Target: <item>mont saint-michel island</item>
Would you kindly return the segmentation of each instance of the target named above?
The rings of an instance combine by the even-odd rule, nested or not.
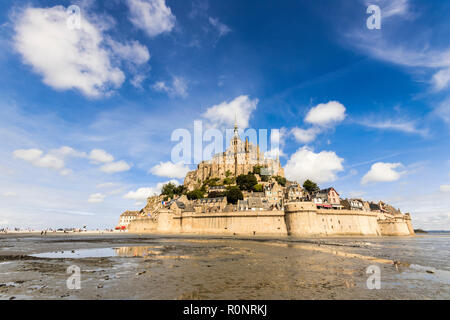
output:
[[[134,317],[133,313],[163,314],[166,319],[285,319],[308,315],[307,304],[314,315],[349,313],[356,310],[346,303],[341,310],[324,302],[305,304],[295,300],[354,300],[450,299],[450,1],[407,0],[257,0],[96,0],[34,1],[5,0],[0,15],[0,265],[0,300],[147,300],[133,305],[113,301],[111,306],[99,306],[97,318]],[[13,314],[57,314],[48,304],[19,309],[16,302],[8,302]],[[412,305],[398,305],[391,317],[407,318]],[[386,317],[385,309],[377,308]]]
[[[403,213],[398,209],[382,201],[376,203],[354,198],[342,199],[338,191],[331,186],[321,190],[316,183],[308,179],[302,182],[286,180],[279,158],[273,159],[264,156],[258,145],[251,143],[247,137],[244,142],[240,137],[236,122],[233,136],[227,149],[223,152],[214,155],[211,160],[199,162],[196,170],[188,172],[182,185],[177,186],[172,183],[164,184],[161,194],[149,197],[146,206],[139,211],[126,211],[122,213],[116,229],[137,233],[179,233],[258,236],[262,235],[307,237],[312,236],[405,236],[414,235],[410,213]]]

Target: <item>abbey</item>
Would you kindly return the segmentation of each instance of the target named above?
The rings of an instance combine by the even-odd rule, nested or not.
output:
[[[410,214],[404,214],[399,210],[381,201],[376,203],[357,199],[342,199],[338,192],[332,187],[324,189],[312,188],[304,189],[298,182],[286,180],[279,159],[269,159],[258,148],[247,140],[243,141],[239,138],[237,125],[235,123],[234,134],[226,151],[213,156],[211,160],[201,162],[195,170],[187,173],[183,188],[175,193],[149,197],[146,205],[141,211],[124,211],[117,228],[139,233],[188,233],[201,234],[302,236],[334,236],[338,235],[375,236],[405,236],[414,234]]]
[[[199,187],[208,179],[214,178],[223,179],[227,177],[236,177],[242,174],[246,174],[253,171],[254,166],[259,166],[264,168],[265,172],[271,175],[284,177],[284,171],[280,164],[279,157],[275,159],[266,158],[259,147],[249,142],[247,137],[244,143],[239,137],[237,124],[235,122],[234,131],[234,135],[231,140],[229,148],[225,152],[214,155],[212,159],[208,161],[203,161],[199,164],[196,170],[188,172],[184,181],[184,184],[189,191],[193,190]]]

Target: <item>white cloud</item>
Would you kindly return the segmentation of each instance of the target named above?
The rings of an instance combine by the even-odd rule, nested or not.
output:
[[[3,197],[14,197],[18,196],[18,194],[14,192],[12,192],[8,191],[10,192],[5,192],[1,194]]]
[[[166,32],[170,32],[175,25],[176,19],[172,13],[170,8],[166,6],[165,0],[127,0],[130,13],[129,18],[133,25],[147,33],[151,37],[153,37]]]
[[[133,77],[130,81],[133,86],[137,88],[141,88],[142,90],[142,84],[146,78],[147,77],[143,74],[137,74],[133,76]]]
[[[450,83],[450,49],[446,48],[430,48],[429,44],[429,40],[426,36],[422,41],[422,45],[415,47],[409,43],[395,38],[391,40],[385,37],[370,36],[366,33],[358,32],[349,33],[352,43],[357,45],[360,49],[377,59],[397,64],[402,66],[418,68],[427,68],[434,72],[431,83],[436,91],[442,90],[448,87]],[[413,43],[417,43],[416,39]]]
[[[97,97],[108,93],[114,88],[121,86],[125,79],[125,74],[118,68],[111,65],[110,52],[102,46],[103,36],[101,28],[88,21],[86,14],[81,15],[81,29],[70,29],[67,25],[67,14],[64,7],[60,6],[50,8],[35,8],[29,7],[23,10],[16,18],[14,22],[14,46],[21,55],[24,63],[32,66],[34,71],[43,76],[43,82],[53,88],[60,90],[76,89],[81,91],[84,95],[91,97]]]
[[[140,200],[144,200],[151,196],[159,194],[161,190],[159,188],[159,190],[155,188],[140,188],[135,191],[129,191],[124,197],[125,199]]]
[[[336,101],[331,101],[324,104],[320,104],[310,109],[305,118],[305,122],[307,122],[315,125],[324,126],[340,122],[344,120],[346,116],[345,112],[346,108],[340,103]]]
[[[337,156],[335,152],[329,151],[322,151],[318,153],[314,153],[312,149],[305,146],[296,151],[287,162],[285,168],[285,172],[287,179],[296,180],[301,183],[306,179],[310,179],[318,183],[335,181],[337,178],[337,173],[344,170],[342,163],[345,160]]]
[[[126,171],[130,170],[131,166],[126,162],[122,160],[121,161],[111,162],[104,165],[100,167],[100,170],[106,173],[113,173]]]
[[[69,155],[72,156],[76,156],[80,155],[76,151],[69,147],[61,147],[63,148],[52,150],[44,155],[43,151],[39,149],[18,149],[13,152],[13,157],[24,160],[28,162],[37,167],[48,168],[59,171],[64,175],[70,172],[66,169],[64,169],[65,164],[64,157]]]
[[[314,141],[316,137],[321,131],[319,128],[315,127],[307,129],[303,129],[296,127],[291,130],[291,133],[298,142],[303,143],[308,143]]]
[[[143,64],[149,61],[150,57],[150,54],[147,47],[141,44],[137,41],[132,41],[125,43],[121,43],[113,40],[109,38],[108,43],[115,55],[119,57],[123,60],[139,65]]]
[[[424,129],[419,129],[414,121],[406,121],[398,120],[394,121],[390,119],[382,120],[365,119],[359,123],[367,127],[384,130],[390,130],[421,135],[422,136],[428,136],[428,130]]]
[[[441,185],[440,187],[440,191],[443,192],[450,192],[450,185]]]
[[[234,125],[235,117],[236,117],[238,125],[240,129],[246,129],[249,125],[249,121],[251,114],[256,108],[259,101],[258,99],[251,99],[246,95],[242,95],[237,97],[233,100],[228,102],[226,101],[208,108],[202,116],[210,121],[212,125],[216,127],[223,126],[230,128]]]
[[[450,97],[449,97],[441,103],[439,105],[435,110],[435,113],[448,123],[450,123]]]
[[[18,149],[13,152],[13,157],[24,160],[37,167],[48,168],[59,171],[61,175],[67,175],[73,172],[69,169],[65,168],[65,158],[70,157],[86,158],[95,164],[103,164],[100,168],[101,171],[108,173],[113,173],[117,172],[128,171],[131,167],[128,163],[122,160],[114,162],[114,158],[112,155],[101,149],[93,149],[89,154],[77,151],[70,147],[65,146],[58,149],[52,149],[46,155],[41,149]]]
[[[96,194],[91,194],[88,200],[88,202],[93,203],[99,203],[103,202],[106,196],[104,194],[100,193],[94,193]]]
[[[432,78],[432,82],[436,90],[439,91],[443,89],[447,88],[450,83],[450,68],[446,68],[448,69],[443,69],[435,73]]]
[[[149,172],[155,175],[164,177],[173,178],[184,178],[186,174],[189,170],[189,167],[185,165],[181,162],[174,164],[173,162],[169,161],[167,162],[161,162],[157,165],[151,168]]]
[[[159,81],[153,84],[152,87],[154,90],[167,93],[169,96],[173,97],[178,96],[183,98],[187,97],[188,94],[187,89],[187,81],[183,78],[178,76],[174,76],[171,85],[167,85],[165,81]]]
[[[403,167],[401,163],[391,163],[377,162],[371,166],[370,170],[364,175],[361,181],[362,184],[366,184],[372,182],[389,182],[398,180],[404,172],[395,171],[396,167],[397,168]]]
[[[120,184],[112,182],[107,182],[105,183],[101,183],[96,185],[97,188],[111,188],[116,186]]]
[[[388,18],[394,16],[403,16],[408,14],[409,12],[409,0],[364,0],[366,6],[373,5],[377,5],[379,6],[381,10],[381,14],[382,18]]]
[[[219,33],[219,37],[220,37],[224,36],[230,32],[231,32],[231,30],[228,26],[221,22],[216,18],[209,17],[209,22]]]
[[[114,157],[110,154],[105,151],[106,150],[98,149],[94,149],[90,152],[89,157],[89,159],[94,163],[108,163],[114,161]]]
[[[283,150],[285,143],[286,132],[286,128],[282,127],[284,128],[279,129],[275,129],[271,130],[270,141],[270,147],[271,149],[265,152],[265,157],[275,159],[278,157],[282,157],[286,156],[286,155]]]
[[[170,181],[158,183],[155,187],[146,187],[140,188],[135,191],[130,191],[126,194],[124,196],[125,199],[129,199],[139,201],[143,201],[147,199],[149,197],[155,195],[159,195],[164,184],[166,184],[170,182],[176,185],[179,185],[179,182],[176,180],[170,180]]]

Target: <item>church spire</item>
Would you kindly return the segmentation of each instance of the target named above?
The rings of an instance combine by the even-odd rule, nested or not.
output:
[[[235,136],[239,135],[238,134],[238,129],[237,120],[237,116],[235,112],[235,117],[234,132]]]

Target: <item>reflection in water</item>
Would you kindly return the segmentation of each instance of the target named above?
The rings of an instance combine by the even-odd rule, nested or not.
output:
[[[120,286],[124,291],[102,290],[105,298],[123,298],[122,292],[127,298],[160,299],[351,299],[357,298],[370,299],[416,299],[431,298],[450,299],[449,237],[430,237],[390,238],[275,239],[252,240],[238,239],[158,239],[144,245],[118,246],[111,241],[109,248],[86,249],[41,253],[32,256],[46,258],[84,258],[117,257],[106,262],[102,259],[89,259],[77,261],[82,269],[99,268],[102,279],[107,276],[106,284]],[[367,268],[375,264],[381,268],[381,290],[371,290],[367,288]],[[47,264],[33,264],[33,268],[49,268]],[[140,256],[142,259],[127,259]],[[53,264],[62,263],[54,259]],[[97,272],[89,275],[95,278]]]
[[[91,258],[97,258],[116,257],[114,256],[123,257],[144,257],[148,256],[161,254],[161,252],[157,250],[163,247],[161,246],[134,246],[132,247],[101,248],[72,250],[49,252],[42,253],[36,254],[32,254],[29,256],[40,258],[51,258],[55,259],[68,258],[72,259]]]
[[[155,255],[160,255],[161,253],[162,246],[132,246],[128,247],[122,247],[114,248],[115,256],[126,257],[145,257]]]

